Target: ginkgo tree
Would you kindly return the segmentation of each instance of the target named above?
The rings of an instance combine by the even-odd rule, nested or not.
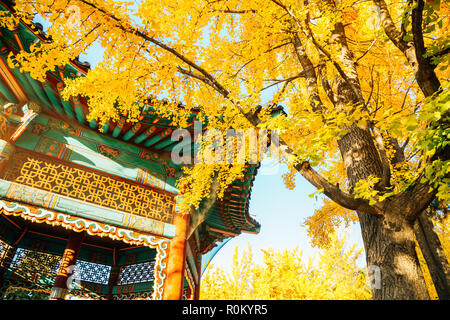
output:
[[[362,250],[356,248],[356,244],[351,245],[344,236],[339,237],[333,232],[329,235],[330,239],[328,248],[322,249],[314,255],[308,257],[299,249],[284,250],[269,248],[262,251],[262,263],[257,263],[251,245],[241,252],[237,246],[235,250],[231,266],[228,270],[220,266],[209,265],[203,273],[200,292],[200,299],[209,300],[225,300],[254,299],[273,300],[277,299],[288,300],[363,300],[370,299],[370,287],[376,285],[377,279],[369,277],[364,269],[359,267],[357,262]]]
[[[270,0],[145,0],[134,2],[107,0],[15,0],[15,17],[2,13],[1,25],[12,27],[21,19],[29,23],[37,14],[48,22],[47,41],[33,44],[29,52],[21,52],[8,62],[44,81],[47,72],[74,59],[98,42],[104,49],[103,60],[84,77],[65,81],[64,98],[81,94],[89,100],[90,115],[100,125],[125,113],[130,121],[136,120],[149,96],[167,98],[170,103],[152,102],[156,112],[170,116],[182,127],[192,107],[200,110],[200,119],[208,119],[208,125],[221,130],[254,128],[280,131],[281,137],[272,142],[292,171],[285,179],[291,187],[298,172],[334,203],[356,213],[361,229],[368,266],[375,265],[381,269],[382,287],[372,291],[374,299],[425,299],[429,298],[415,249],[414,224],[434,199],[448,207],[449,191],[449,134],[448,52],[449,4],[443,1],[407,0],[403,1],[327,0],[318,1]],[[187,168],[185,177],[178,182],[185,193],[185,206],[197,206],[209,193],[212,180],[219,181],[216,192],[220,196],[231,181],[242,173],[243,164],[200,164]],[[285,113],[273,117],[271,105],[284,105]],[[447,262],[443,260],[444,287],[450,283]],[[260,107],[262,94],[273,91],[269,104]],[[181,100],[185,108],[175,108]]]

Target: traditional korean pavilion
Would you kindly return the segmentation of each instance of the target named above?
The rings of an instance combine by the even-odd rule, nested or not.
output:
[[[84,76],[89,69],[89,64],[74,61],[47,74],[46,82],[35,81],[29,74],[8,67],[7,56],[28,49],[31,43],[45,40],[41,25],[20,23],[13,31],[0,28],[0,299],[65,299],[82,298],[115,300],[126,299],[198,299],[199,293],[201,258],[221,241],[244,232],[258,233],[260,226],[248,213],[250,193],[257,166],[247,164],[244,178],[233,182],[222,200],[215,201],[213,205],[203,206],[187,215],[180,214],[176,208],[176,198],[181,195],[175,184],[181,173],[182,167],[171,161],[170,152],[179,142],[171,140],[171,133],[175,128],[170,119],[162,118],[152,112],[151,103],[144,106],[139,122],[129,123],[124,119],[108,123],[100,129],[95,121],[87,121],[88,103],[83,97],[72,97],[68,102],[59,96],[65,79]],[[9,3],[0,1],[0,10],[12,10]],[[207,211],[205,216],[198,214],[202,210]]]

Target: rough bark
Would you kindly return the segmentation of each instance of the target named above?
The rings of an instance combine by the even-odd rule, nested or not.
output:
[[[375,279],[375,284],[371,286],[373,299],[377,300],[381,299],[386,300],[420,300],[429,299],[428,292],[416,252],[415,247],[413,226],[409,223],[400,217],[393,215],[376,216],[365,213],[358,212],[359,219],[366,253],[366,260],[369,270],[374,267],[380,270],[379,274],[380,279]],[[380,285],[376,286],[377,282],[376,280],[380,280]]]
[[[433,231],[433,224],[424,210],[418,217],[414,225],[414,231],[416,238],[429,270],[430,275],[440,300],[450,300],[450,267],[437,234]]]

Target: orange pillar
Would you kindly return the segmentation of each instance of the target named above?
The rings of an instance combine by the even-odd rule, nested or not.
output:
[[[184,283],[184,278],[186,254],[186,247],[187,235],[190,218],[190,214],[183,214],[179,212],[174,212],[174,224],[176,228],[175,235],[170,244],[167,269],[167,275],[163,297],[164,300],[181,300],[182,298]]]
[[[67,281],[71,272],[70,267],[75,265],[77,260],[84,236],[84,232],[80,232],[70,231],[69,238],[67,242],[66,246],[54,284],[52,290],[50,297],[50,300],[63,300],[68,292]]]

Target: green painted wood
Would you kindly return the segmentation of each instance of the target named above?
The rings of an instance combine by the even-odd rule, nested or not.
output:
[[[135,138],[134,142],[138,144],[140,143],[150,136],[155,132],[158,127],[154,126],[151,126],[144,132],[139,135]]]
[[[0,91],[6,99],[5,103],[1,103],[4,104],[5,104],[9,102],[18,104],[19,100],[17,98],[6,84],[1,80],[0,81]]]
[[[26,79],[30,85],[33,89],[36,96],[38,96],[43,105],[50,109],[57,111],[57,110],[50,101],[45,92],[43,87],[42,87],[40,83],[35,80],[27,73],[28,74],[25,74]]]
[[[96,119],[92,119],[89,123],[90,128],[92,129],[96,129],[97,127],[97,123]]]
[[[125,133],[122,138],[124,141],[128,141],[129,140],[138,132],[142,125],[138,122]]]
[[[60,239],[48,237],[39,234],[31,233],[27,233],[22,239],[19,245],[19,247],[27,249],[31,249],[35,248],[35,244],[45,242],[45,253],[57,255],[61,256],[64,252],[67,241]]]
[[[156,135],[152,137],[145,141],[144,144],[145,147],[149,147],[161,140],[162,139],[158,136],[160,135]]]
[[[192,249],[190,250],[186,250],[186,258],[189,270],[191,273],[194,279],[195,283],[198,283],[198,276],[197,269],[194,257],[192,253]]]
[[[57,84],[57,88],[60,100],[63,106],[64,111],[67,116],[71,119],[75,119],[74,111],[73,110],[70,101],[64,100],[61,96],[61,92],[62,92],[64,88],[64,84],[62,82],[58,82]]]
[[[21,147],[34,150],[40,152],[44,151],[36,148],[37,144],[40,139],[48,138],[67,145],[71,147],[72,151],[72,157],[64,160],[76,162],[83,165],[105,171],[108,169],[109,173],[130,178],[136,181],[140,169],[154,171],[165,175],[165,171],[161,163],[157,163],[137,157],[136,153],[126,152],[122,149],[119,149],[119,154],[115,159],[111,159],[99,154],[100,144],[93,140],[89,139],[85,139],[85,134],[80,137],[69,135],[59,130],[52,128],[39,137],[30,132],[34,129],[31,127],[17,140],[17,145]],[[48,120],[41,116],[37,116],[34,123],[47,126]],[[134,171],[131,175],[124,167]],[[171,188],[171,192],[175,191]]]
[[[80,97],[74,97],[73,99],[75,114],[77,121],[81,124],[85,124],[86,122],[85,115],[80,101]]]
[[[135,134],[130,131],[127,131],[123,136],[122,140],[123,139],[125,141],[127,141],[131,139],[134,135]]]
[[[45,93],[50,101],[53,108],[59,114],[64,114],[63,106],[61,105],[60,101],[53,90],[48,82],[46,83],[44,83],[43,86]]]
[[[78,260],[97,263],[110,266],[113,265],[113,259],[112,255],[113,255],[112,249],[110,250],[105,249],[97,247],[94,247],[86,244],[82,244],[81,249],[78,256]],[[94,260],[93,262],[93,258],[95,258]]]
[[[118,266],[123,266],[133,264],[142,263],[154,260],[156,257],[157,253],[156,249],[151,248],[147,247],[142,247],[138,248],[134,248],[126,250],[120,252],[118,261],[117,262]]]
[[[137,157],[131,154],[122,153],[113,160],[98,153],[98,145],[91,141],[86,140],[81,137],[68,137],[58,130],[52,129],[39,136],[38,136],[29,131],[24,132],[21,137],[17,140],[16,145],[23,148],[33,150],[45,154],[49,151],[40,147],[44,139],[47,139],[47,144],[55,145],[53,156],[71,162],[90,168],[138,182],[145,183],[141,180],[143,171],[154,177],[146,183],[147,184],[176,194],[180,193],[175,186],[177,180],[167,176],[164,169],[161,165]],[[69,151],[63,152],[61,156],[57,156],[60,149],[65,147]],[[40,117],[37,116],[38,124],[45,124]],[[161,174],[163,178],[162,181],[155,184]]]
[[[110,125],[110,124],[109,120],[102,128],[102,133],[106,134],[107,133],[108,133]]]
[[[35,150],[39,142],[39,137],[35,135],[31,135],[27,132],[25,132],[17,139],[16,144],[16,146],[31,150]]]
[[[161,142],[160,142],[153,147],[157,150],[160,150],[166,147],[171,144],[172,144],[176,143],[169,137],[170,138],[167,138]]]
[[[137,146],[127,143],[121,141],[89,130],[82,130],[82,131],[81,135],[84,137],[96,142],[100,144],[107,144],[113,147],[115,147],[133,154],[138,155],[141,153],[141,149]]]
[[[116,125],[112,133],[112,136],[115,138],[117,138],[120,134],[122,130],[125,123],[125,121],[124,119],[120,119]]]
[[[18,68],[9,68],[11,72],[14,76],[17,82],[18,82],[22,89],[30,100],[33,100],[39,103],[42,103],[38,97],[34,92],[33,88],[31,86],[28,82],[24,74],[21,73]]]

